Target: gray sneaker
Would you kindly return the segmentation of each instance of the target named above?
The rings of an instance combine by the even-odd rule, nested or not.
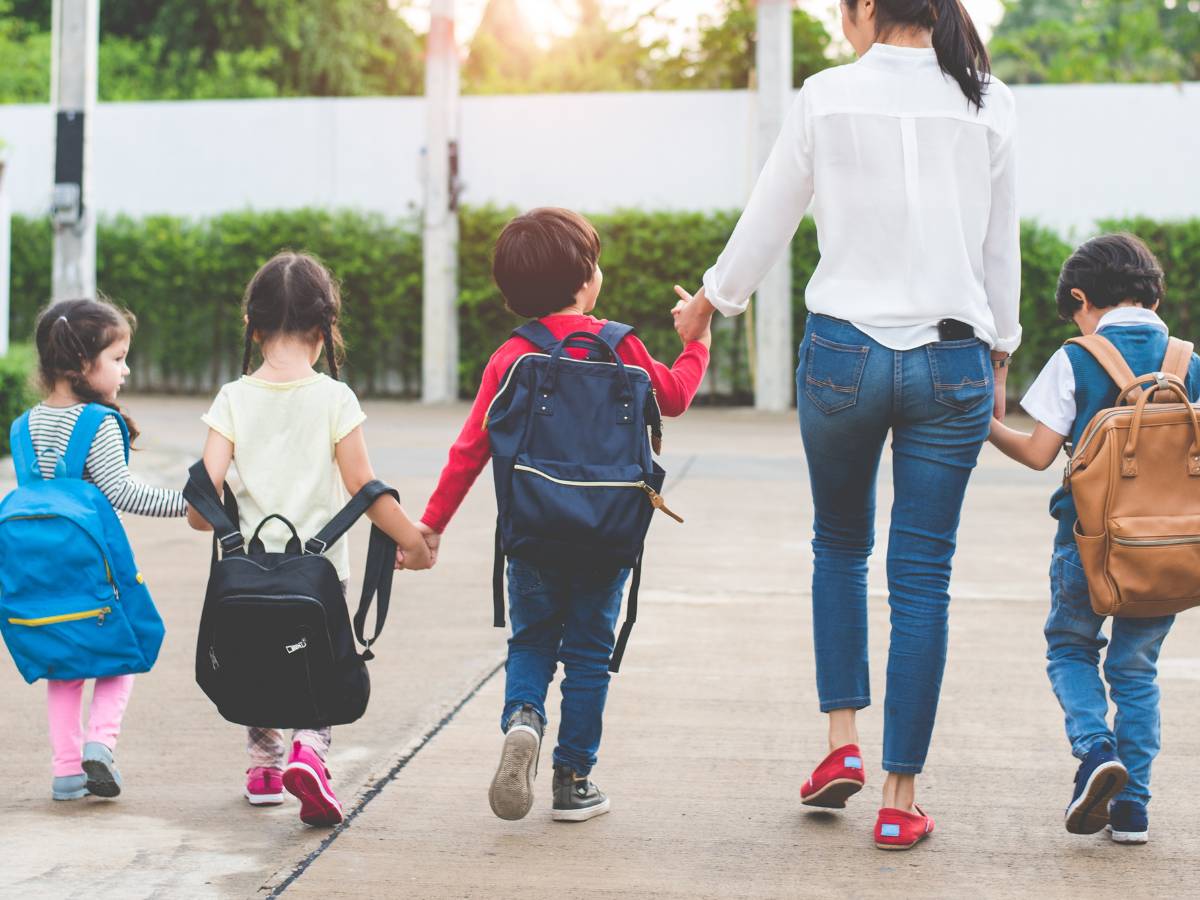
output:
[[[541,719],[531,706],[525,705],[512,714],[507,725],[500,763],[489,789],[489,800],[492,811],[500,818],[507,820],[519,820],[527,815],[533,804],[533,783],[536,776],[543,726]]]
[[[81,773],[67,776],[54,776],[52,784],[52,798],[57,801],[65,801],[79,799],[87,796],[89,792],[87,786],[87,776]]]
[[[608,812],[610,808],[609,798],[586,776],[579,776],[568,766],[554,765],[552,818],[557,821],[583,821]]]
[[[88,742],[84,744],[82,766],[87,777],[86,785],[88,792],[97,797],[114,798],[121,793],[122,779],[114,763],[112,752],[106,745],[98,742]]]

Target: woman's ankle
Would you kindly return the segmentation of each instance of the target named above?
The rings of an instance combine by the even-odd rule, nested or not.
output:
[[[829,746],[830,752],[847,745],[858,745],[858,735],[856,723],[856,709],[851,708],[831,710],[828,714],[829,720]]]
[[[889,772],[886,777],[882,792],[882,807],[887,808],[899,809],[908,812],[915,813],[915,775]]]

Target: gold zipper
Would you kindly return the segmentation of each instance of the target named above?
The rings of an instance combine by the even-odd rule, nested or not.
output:
[[[107,615],[111,614],[113,608],[109,606],[81,612],[27,619],[9,617],[8,624],[36,627],[94,618],[98,619],[97,625],[102,626]]]
[[[1127,547],[1159,547],[1180,546],[1196,544],[1200,544],[1200,536],[1194,536],[1163,538],[1123,538],[1113,536],[1113,542],[1119,545]]]
[[[534,468],[518,464],[513,469],[520,471],[531,473],[555,483],[567,486],[588,488],[601,487],[630,488],[638,488],[645,492],[653,508],[662,511],[678,522],[683,523],[683,519],[667,507],[662,496],[644,481],[631,482],[625,481],[579,481],[559,479]]]

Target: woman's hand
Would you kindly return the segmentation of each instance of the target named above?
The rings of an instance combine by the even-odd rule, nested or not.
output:
[[[675,285],[674,289],[680,300],[672,311],[676,330],[684,344],[697,339],[707,347],[711,345],[711,320],[715,309],[707,300],[703,287],[694,295],[691,295],[679,285]]]

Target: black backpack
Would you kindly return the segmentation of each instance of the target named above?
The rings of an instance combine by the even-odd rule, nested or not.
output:
[[[399,499],[396,491],[377,479],[366,484],[324,528],[302,545],[292,523],[276,513],[265,517],[247,543],[238,528],[238,509],[231,490],[226,490],[223,506],[201,460],[191,467],[184,495],[189,504],[214,527],[213,556],[196,649],[196,681],[226,720],[248,726],[311,729],[354,722],[364,714],[371,689],[365,663],[374,657],[370,649],[383,627],[389,606],[396,545],[382,530],[372,526],[360,604],[351,627],[344,591],[334,566],[323,554],[385,493]],[[258,533],[271,518],[281,520],[293,532],[283,552],[266,553]],[[368,640],[363,633],[374,596],[378,595],[375,634]],[[359,655],[354,638],[365,647]]]

